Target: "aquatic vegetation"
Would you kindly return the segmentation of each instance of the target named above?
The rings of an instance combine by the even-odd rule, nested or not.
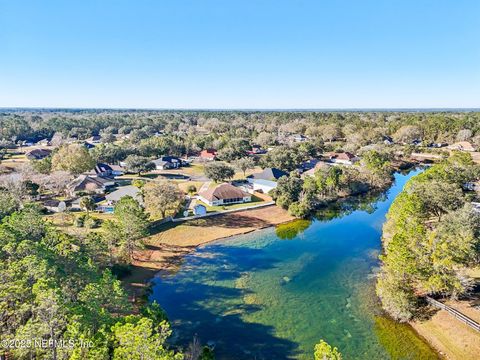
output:
[[[375,212],[355,211],[346,216],[329,221],[295,222],[292,228],[286,227],[285,238],[280,237],[277,229],[270,228],[207,245],[186,258],[186,265],[172,278],[156,278],[152,300],[156,299],[166,310],[173,323],[174,332],[180,333],[177,344],[187,344],[196,332],[203,342],[214,341],[217,359],[257,359],[288,358],[311,360],[314,347],[320,338],[338,347],[346,359],[389,359],[391,350],[386,348],[387,331],[412,332],[409,327],[383,328],[380,340],[375,319],[382,313],[375,296],[372,269],[378,265],[378,259],[371,254],[380,250],[380,228],[375,225],[383,220],[391,201],[403,186],[406,177],[397,175],[397,185],[391,189],[388,199],[375,203]],[[423,354],[425,343],[411,341],[405,351],[409,354]],[[392,332],[391,337],[402,336]],[[410,339],[410,333],[404,337]]]
[[[404,323],[398,323],[386,317],[378,316],[375,319],[375,332],[380,342],[383,346],[392,360],[410,359],[435,360],[439,359],[439,357],[429,346],[423,339],[419,338],[413,329],[408,325]]]
[[[290,240],[296,237],[300,234],[304,232],[310,225],[312,221],[303,219],[297,219],[284,224],[277,225],[276,230],[276,234],[280,239],[285,240]]]

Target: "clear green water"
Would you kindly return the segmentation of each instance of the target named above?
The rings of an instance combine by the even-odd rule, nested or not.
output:
[[[201,248],[186,258],[183,267],[175,274],[160,274],[155,278],[151,301],[156,300],[165,308],[173,325],[174,334],[173,343],[185,347],[196,333],[202,342],[215,344],[216,359],[312,359],[314,344],[323,339],[340,349],[346,359],[437,359],[437,355],[406,325],[397,324],[382,315],[375,296],[373,275],[378,264],[377,257],[381,247],[381,228],[388,208],[407,180],[418,172],[411,172],[405,175],[397,174],[395,183],[387,193],[376,197],[365,198],[320,212],[314,222],[300,221],[210,244]]]

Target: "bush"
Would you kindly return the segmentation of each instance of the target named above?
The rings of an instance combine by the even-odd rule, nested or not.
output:
[[[84,221],[84,227],[89,229],[96,228],[98,227],[100,222],[99,219],[96,219],[92,217],[86,217]]]
[[[189,185],[187,189],[188,193],[192,194],[197,192],[197,188],[193,185]]]
[[[118,279],[121,279],[125,277],[130,275],[132,271],[132,266],[127,264],[116,264],[112,266],[111,271]]]
[[[75,218],[74,222],[74,226],[80,228],[84,227],[86,218],[86,215],[84,214]]]

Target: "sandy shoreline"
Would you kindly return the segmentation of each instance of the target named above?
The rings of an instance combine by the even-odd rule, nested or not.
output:
[[[295,220],[287,211],[273,204],[272,206],[242,211],[179,223],[168,223],[158,229],[158,232],[145,239],[145,249],[137,251],[134,256],[132,274],[123,279],[124,283],[135,298],[143,295],[149,281],[160,271],[168,271],[173,272],[180,267],[185,256],[193,251],[199,246],[215,241],[252,232]]]

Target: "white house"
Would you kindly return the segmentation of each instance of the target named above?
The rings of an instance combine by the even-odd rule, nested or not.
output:
[[[271,180],[248,178],[247,180],[249,184],[251,184],[254,191],[256,191],[267,194],[269,191],[277,187],[277,182]]]
[[[332,163],[347,165],[351,165],[358,161],[360,159],[359,158],[352,154],[348,152],[339,153],[333,152],[325,154],[329,161]]]
[[[66,211],[67,206],[66,208],[66,203],[63,201],[58,200],[54,199],[48,199],[43,202],[43,205],[48,211],[57,213]]]
[[[228,183],[224,183],[215,187],[202,192],[199,195],[199,199],[210,206],[226,205],[240,203],[251,202],[251,195],[240,189]]]

